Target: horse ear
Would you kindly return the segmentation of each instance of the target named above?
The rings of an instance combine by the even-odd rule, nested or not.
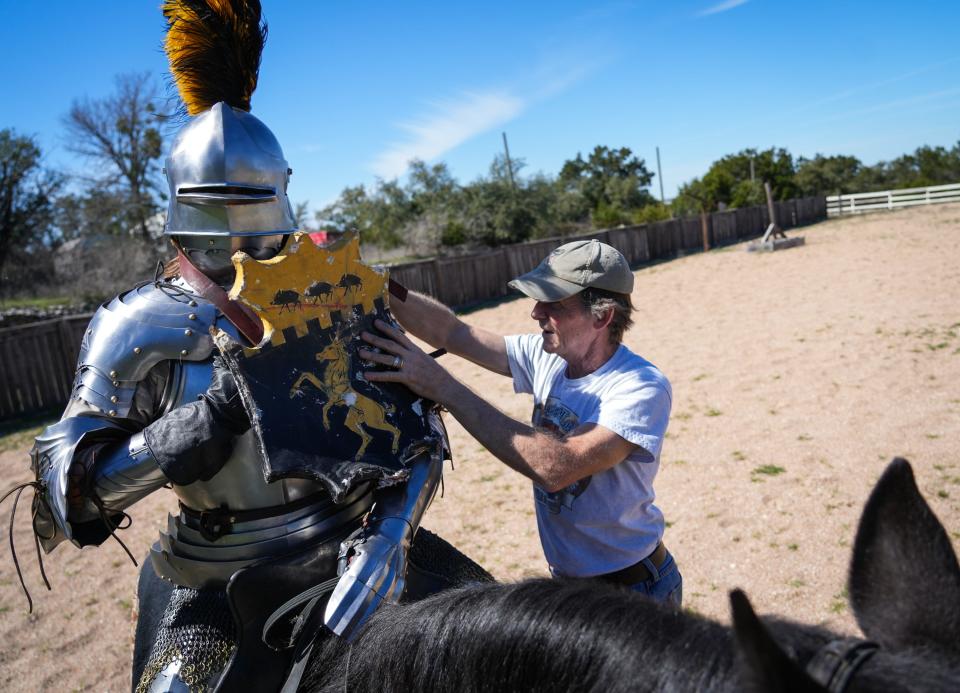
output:
[[[849,591],[854,613],[862,630],[867,637],[890,649],[929,646],[953,654],[960,652],[960,567],[947,533],[919,492],[909,461],[896,457],[887,468],[868,499],[857,532],[849,575]]]
[[[740,590],[733,590],[730,595],[733,625],[739,652],[744,689],[749,691],[783,693],[822,692],[827,690],[810,678],[777,644],[768,630],[758,618],[745,594]]]

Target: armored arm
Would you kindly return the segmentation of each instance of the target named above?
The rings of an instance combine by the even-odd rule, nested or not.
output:
[[[197,303],[192,296],[172,286],[147,284],[120,296],[98,310],[84,336],[71,398],[62,419],[37,437],[31,456],[40,494],[35,504],[35,531],[47,553],[66,538],[80,546],[103,543],[125,509],[171,479],[149,438],[167,417],[185,419],[177,404],[210,384],[209,358],[213,345],[206,331],[217,315],[213,306]],[[198,372],[187,365],[204,366]]]
[[[397,603],[404,591],[408,552],[417,528],[434,494],[442,473],[442,454],[424,454],[413,462],[407,482],[379,490],[374,505],[364,526],[341,544],[340,563],[341,577],[328,601],[324,617],[325,624],[334,632],[349,641],[382,601]]]

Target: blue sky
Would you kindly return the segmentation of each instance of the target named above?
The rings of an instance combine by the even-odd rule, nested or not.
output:
[[[960,139],[960,3],[754,0],[693,0],[630,2],[384,2],[346,3],[262,0],[270,31],[252,111],[275,131],[295,172],[289,190],[294,201],[309,200],[314,209],[336,198],[343,187],[400,175],[410,157],[446,162],[462,183],[485,173],[507,132],[512,156],[526,159],[527,171],[556,174],[564,161],[599,144],[629,147],[656,171],[655,147],[660,146],[665,190],[670,198],[679,184],[703,173],[715,158],[748,147],[784,146],[795,155],[850,153],[869,163],[897,156],[922,144],[951,146]],[[61,119],[74,99],[109,95],[115,74],[134,70],[165,74],[159,0],[30,3],[0,0],[0,40],[5,66],[0,103],[0,126],[36,136],[51,164],[79,172],[83,166],[66,151]]]

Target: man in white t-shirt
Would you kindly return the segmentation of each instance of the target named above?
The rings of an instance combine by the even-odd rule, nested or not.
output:
[[[442,404],[495,457],[533,481],[538,528],[545,556],[554,576],[593,578],[623,584],[659,600],[680,606],[683,581],[671,554],[663,546],[664,519],[655,504],[653,483],[670,414],[672,393],[669,382],[656,367],[621,344],[623,332],[631,326],[633,275],[625,259],[615,248],[594,239],[563,244],[532,271],[510,282],[510,286],[536,301],[530,316],[539,324],[541,333],[506,337],[465,324],[445,306],[411,291],[404,302],[394,301],[390,308],[405,328],[428,343],[464,357],[492,371],[512,377],[517,392],[534,394],[533,426],[512,419],[457,380],[399,331],[378,321],[381,335],[365,334],[364,339],[379,350],[361,349],[361,357],[389,368],[365,373],[370,381],[402,382],[419,394]]]

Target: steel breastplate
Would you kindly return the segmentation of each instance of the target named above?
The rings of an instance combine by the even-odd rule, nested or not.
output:
[[[287,479],[269,484],[265,482],[260,458],[255,448],[252,430],[237,439],[233,452],[221,470],[209,481],[198,481],[186,486],[173,485],[173,489],[184,505],[199,510],[218,508],[225,505],[234,510],[243,510],[281,505],[317,493],[324,488],[318,483],[302,479]],[[212,357],[201,361],[173,361],[161,408],[164,413],[198,398],[210,385],[213,367]],[[236,328],[218,312],[213,324],[239,340]]]
[[[358,524],[360,517],[372,506],[372,494],[368,485],[357,489],[341,504],[335,506],[320,483],[304,479],[289,478],[270,483],[265,482],[261,458],[256,448],[253,431],[249,431],[237,439],[231,456],[216,475],[207,481],[198,481],[185,486],[172,485],[181,504],[195,511],[250,511],[266,508],[281,508],[277,514],[254,521],[234,523],[222,536],[211,538],[185,513],[168,517],[167,527],[151,551],[151,557],[157,574],[177,584],[195,588],[224,585],[237,570],[260,560],[290,552],[302,546],[340,536],[344,527]],[[212,358],[204,361],[180,361],[172,363],[170,378],[165,390],[162,408],[165,412],[195,399],[207,389],[211,380],[213,367]],[[318,497],[316,502],[285,513],[281,507],[309,497]],[[214,324],[225,331],[235,333],[235,329],[221,314]]]

